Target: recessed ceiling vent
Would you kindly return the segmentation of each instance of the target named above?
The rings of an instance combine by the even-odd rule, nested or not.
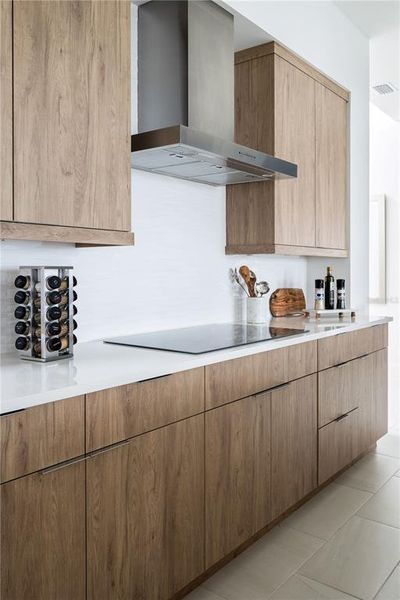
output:
[[[385,95],[393,93],[399,90],[392,84],[387,82],[380,84],[373,86],[373,88],[377,94],[381,95]]]

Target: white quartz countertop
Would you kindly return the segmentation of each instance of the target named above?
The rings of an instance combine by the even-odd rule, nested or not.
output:
[[[136,382],[194,368],[309,341],[392,321],[392,317],[359,317],[354,321],[333,321],[323,318],[317,322],[298,317],[271,319],[270,326],[275,326],[304,329],[310,331],[294,336],[196,355],[104,344],[101,340],[77,344],[74,358],[43,364],[43,363],[21,360],[16,353],[0,354],[1,370],[1,389],[0,410],[2,414],[49,402],[76,396],[112,387]]]

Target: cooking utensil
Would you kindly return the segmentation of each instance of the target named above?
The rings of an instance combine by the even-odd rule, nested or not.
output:
[[[263,295],[267,294],[270,288],[268,282],[264,281],[260,281],[255,283],[255,290],[256,294],[258,297],[262,297]]]
[[[233,280],[234,281],[240,286],[247,296],[249,296],[248,290],[247,289],[243,284],[240,279],[239,274],[237,270],[237,268],[233,269],[231,269],[231,276]]]
[[[303,290],[298,288],[279,288],[272,293],[270,299],[270,312],[275,317],[300,315],[305,308],[306,305]]]
[[[249,295],[251,297],[256,297],[256,294],[254,290],[254,287],[256,283],[256,276],[254,272],[250,270],[248,266],[244,265],[240,267],[239,272],[246,284],[248,289]]]

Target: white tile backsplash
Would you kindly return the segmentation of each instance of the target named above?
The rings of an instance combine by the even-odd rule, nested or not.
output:
[[[132,170],[132,221],[135,234],[135,247],[76,248],[69,244],[11,241],[2,241],[0,247],[1,291],[1,339],[3,352],[12,349],[15,337],[13,329],[14,325],[13,279],[20,264],[72,264],[78,279],[78,340],[84,341],[121,334],[196,324],[229,321],[242,315],[242,303],[238,290],[230,284],[229,271],[231,266],[250,265],[260,279],[266,279],[273,290],[279,287],[301,287],[306,290],[307,264],[306,258],[267,256],[226,256],[224,251],[225,241],[225,187],[218,188]]]

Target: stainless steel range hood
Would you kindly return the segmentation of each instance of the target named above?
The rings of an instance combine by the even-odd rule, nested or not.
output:
[[[212,2],[205,0],[153,0],[138,7],[138,133],[131,138],[131,164],[133,168],[213,185],[244,183],[297,176],[297,165],[234,143],[234,67],[233,16]]]

